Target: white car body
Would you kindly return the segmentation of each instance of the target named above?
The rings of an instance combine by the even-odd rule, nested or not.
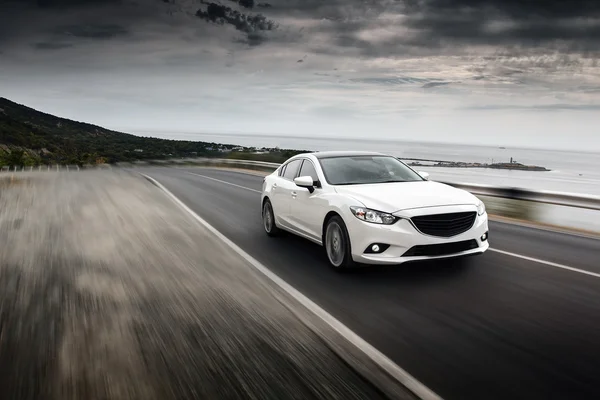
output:
[[[350,244],[351,257],[354,262],[365,264],[399,264],[410,261],[453,257],[480,254],[488,249],[488,219],[482,202],[469,192],[447,185],[427,180],[422,172],[417,181],[335,185],[328,182],[321,163],[326,158],[336,157],[389,156],[381,153],[363,152],[321,152],[302,154],[292,157],[274,172],[264,178],[260,203],[264,206],[266,199],[270,202],[276,228],[290,232],[324,246],[327,221],[333,215],[339,215],[345,225]],[[296,160],[312,164],[318,181],[314,188],[299,185],[290,177],[280,176],[282,170]],[[390,214],[398,219],[389,225],[364,221],[356,216],[350,207],[358,207]],[[472,224],[456,234],[439,236],[437,232],[455,225],[464,219],[468,225],[473,211],[475,216]],[[301,170],[301,166],[293,178],[300,178]],[[379,251],[372,251],[373,244],[378,244]],[[418,229],[418,225],[429,233],[424,233]],[[357,215],[364,216],[364,212],[359,211]],[[409,166],[402,164],[416,174]],[[439,222],[439,218],[448,220]]]

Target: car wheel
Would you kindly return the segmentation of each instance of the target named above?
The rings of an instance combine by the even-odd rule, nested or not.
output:
[[[277,227],[275,222],[275,218],[271,202],[267,199],[263,204],[262,214],[263,226],[268,236],[277,236],[280,232],[279,228]]]
[[[324,245],[329,262],[331,266],[338,270],[346,269],[355,266],[354,262],[351,255],[351,249],[349,237],[346,227],[340,216],[333,216],[328,222],[326,226],[324,238]]]

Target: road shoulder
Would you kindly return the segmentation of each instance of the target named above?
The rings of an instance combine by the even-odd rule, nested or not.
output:
[[[95,399],[258,398],[264,399],[309,398],[375,399],[380,398],[416,398],[337,332],[267,279],[224,243],[178,207],[152,184],[136,174],[115,170],[80,172],[76,174],[32,174],[0,190],[0,289],[2,296],[0,362],[11,367],[0,376],[0,389],[8,398]]]

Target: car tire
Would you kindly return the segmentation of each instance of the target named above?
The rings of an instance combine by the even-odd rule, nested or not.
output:
[[[277,226],[275,221],[275,217],[272,205],[269,199],[266,199],[263,204],[262,211],[262,215],[263,227],[267,235],[273,237],[280,235],[280,230]]]
[[[346,226],[341,217],[337,216],[334,216],[328,220],[325,228],[324,239],[323,243],[329,263],[334,269],[338,271],[347,270],[357,265],[352,259],[350,238],[349,237]]]

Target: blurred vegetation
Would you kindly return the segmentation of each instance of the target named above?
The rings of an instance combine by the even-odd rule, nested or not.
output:
[[[226,158],[226,157],[251,159],[274,162],[281,162],[291,155],[300,151],[272,149],[262,149],[262,154],[254,154],[260,149],[231,145],[193,141],[173,140],[144,137],[109,130],[98,126],[66,119],[43,113],[0,97],[0,166],[32,166],[52,164],[93,165],[109,163],[180,158],[215,157]]]
[[[278,163],[282,163],[292,156],[303,153],[308,151],[290,150],[268,149],[271,151],[264,153],[259,153],[244,151],[237,151],[229,153],[225,158],[241,160],[261,161],[266,162]]]

